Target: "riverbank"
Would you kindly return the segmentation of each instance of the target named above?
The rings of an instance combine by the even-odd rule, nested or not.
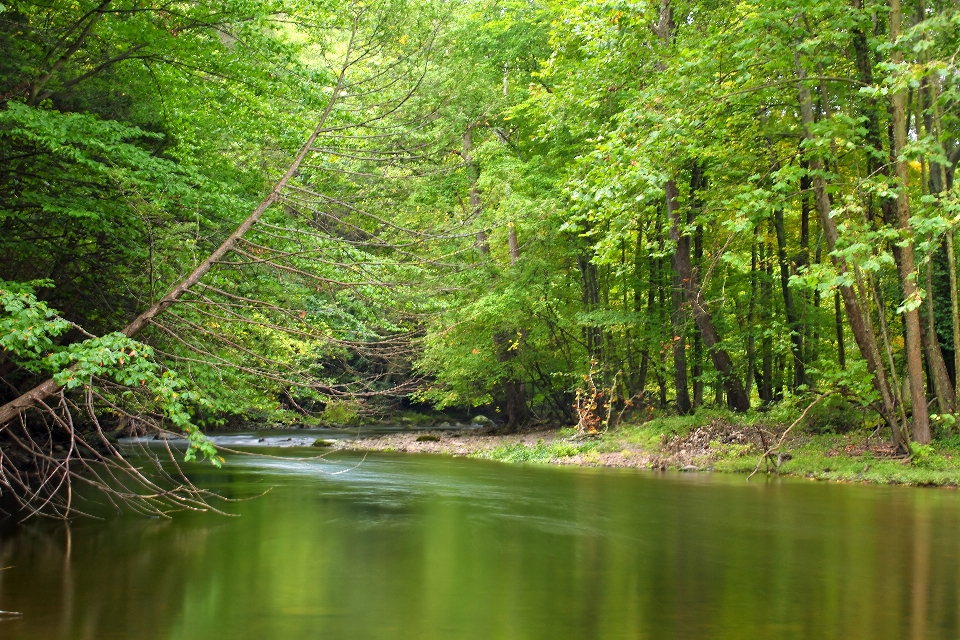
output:
[[[516,434],[494,429],[467,433],[454,430],[408,432],[336,442],[336,449],[427,453],[480,458],[506,462],[674,470],[690,472],[771,473],[831,481],[949,487],[960,486],[960,438],[942,439],[927,447],[915,447],[911,457],[897,452],[886,440],[863,429],[841,434],[797,431],[786,432],[789,425],[752,420],[739,422],[724,414],[708,414],[697,417],[656,419],[637,425],[625,425],[611,431],[579,439],[573,429],[532,428]]]

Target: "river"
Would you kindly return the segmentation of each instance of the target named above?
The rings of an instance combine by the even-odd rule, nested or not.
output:
[[[275,456],[229,456],[223,470],[194,466],[196,482],[237,498],[272,488],[264,497],[225,505],[239,517],[185,513],[166,521],[126,515],[65,524],[45,521],[7,522],[0,530],[0,609],[23,614],[0,617],[0,639],[253,640],[320,639],[691,639],[864,639],[943,638],[960,636],[960,494],[947,490],[845,485],[736,476],[514,465],[427,455],[337,453],[325,460],[303,460],[309,449],[260,448]]]

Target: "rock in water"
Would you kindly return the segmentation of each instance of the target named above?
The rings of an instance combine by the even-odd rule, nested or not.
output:
[[[471,419],[471,423],[477,425],[483,425],[492,423],[492,420],[484,415],[481,414],[476,416]]]
[[[336,444],[336,440],[319,438],[313,442],[312,446],[317,447],[331,447]]]
[[[431,434],[425,434],[417,437],[416,440],[418,442],[436,442],[440,440],[438,436]]]

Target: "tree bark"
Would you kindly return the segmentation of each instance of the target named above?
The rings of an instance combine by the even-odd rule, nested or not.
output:
[[[922,347],[932,374],[933,382],[940,405],[955,406],[955,394],[949,383],[944,384],[944,379],[949,379],[941,349],[935,333],[921,332]],[[869,173],[876,175],[889,175],[888,165],[882,161],[883,151],[876,99],[867,97],[863,112],[866,118],[866,140],[875,151],[867,159]],[[866,36],[859,27],[853,30],[853,41],[856,63],[861,81],[868,85],[873,85],[872,65]],[[884,221],[889,224],[900,224],[897,210],[898,202],[886,198],[881,203]],[[939,175],[935,164],[931,164],[931,191],[936,191],[940,182]],[[901,249],[894,245],[893,252],[899,271],[903,269]],[[928,291],[928,304],[931,308],[933,303],[932,291]],[[862,10],[861,1],[855,0],[854,7]],[[928,118],[926,122],[928,134],[932,124]],[[894,162],[896,164],[896,154],[892,153]],[[925,87],[921,82],[921,95]],[[932,309],[928,309],[928,313],[932,313]],[[898,146],[894,140],[894,147]]]
[[[926,272],[926,299],[924,307],[926,330],[922,332],[923,347],[925,354],[927,354],[928,376],[932,381],[940,413],[953,413],[955,409],[955,398],[953,386],[948,373],[936,331],[932,272],[934,263],[932,259],[928,261]]]
[[[704,385],[702,378],[702,366],[703,354],[702,339],[698,332],[694,332],[693,359],[691,370],[693,393],[693,409],[695,410],[703,404]],[[703,240],[702,227],[697,225],[694,238],[694,268],[698,270],[701,268],[703,253]]]
[[[519,249],[517,233],[515,225],[513,222],[508,222],[508,244],[510,260],[511,265],[516,264],[519,258]]]
[[[895,160],[896,174],[899,185],[897,200],[897,222],[902,236],[901,240],[899,272],[906,307],[904,314],[905,326],[905,353],[913,407],[912,425],[914,441],[927,445],[931,439],[930,425],[924,388],[921,335],[919,308],[921,301],[916,279],[913,231],[910,219],[910,207],[908,189],[908,163],[899,156],[906,144],[906,92],[900,89],[891,96],[894,145],[891,154]],[[895,44],[900,35],[901,13],[899,0],[890,0],[890,41]],[[895,47],[891,58],[894,63],[902,62],[902,54]]]
[[[761,341],[761,360],[762,380],[757,388],[763,403],[768,406],[774,402],[774,388],[775,384],[773,370],[772,336],[766,330]],[[760,296],[764,319],[768,321],[768,327],[773,314],[772,273],[770,258],[768,254],[766,238],[761,238],[760,251],[761,278],[760,287]]]
[[[879,412],[891,430],[892,441],[897,448],[903,446],[903,438],[896,420],[896,413],[892,393],[882,363],[875,337],[868,328],[861,305],[852,286],[845,284],[839,287],[844,306],[855,340],[871,374],[874,386],[881,398]],[[814,188],[814,200],[829,253],[833,253],[839,235],[825,181],[823,176],[824,166],[820,156],[812,153],[808,160]],[[807,84],[807,75],[801,63],[799,48],[794,50],[794,63],[797,76],[801,120],[806,140],[813,142],[810,128],[814,123],[814,113],[811,92]],[[831,259],[840,274],[845,275],[850,271],[843,257],[831,255]]]
[[[744,384],[746,394],[750,398],[755,383],[759,384],[762,376],[758,375],[756,367],[756,308],[759,288],[758,277],[758,256],[757,243],[758,229],[754,227],[754,236],[751,243],[750,282],[750,294],[746,318],[747,326],[746,357],[747,361]]]
[[[774,212],[773,219],[777,242],[780,282],[787,324],[790,331],[791,349],[793,361],[793,390],[806,383],[803,336],[803,326],[795,302],[793,292],[789,285],[790,277],[790,266],[787,256],[787,250],[785,224],[783,211],[779,209]]]
[[[665,186],[668,216],[670,221],[670,238],[677,244],[673,256],[673,266],[685,290],[688,303],[706,348],[726,390],[730,409],[739,412],[749,411],[750,405],[749,399],[740,380],[736,374],[732,361],[727,351],[720,346],[720,339],[710,314],[707,308],[691,265],[689,236],[685,243],[681,241],[679,208],[677,200],[679,194],[674,180],[668,180]]]
[[[469,192],[470,214],[473,219],[479,218],[482,208],[482,203],[477,185],[479,177],[479,169],[474,162],[472,156],[472,133],[473,125],[469,125],[464,133],[462,139],[464,164],[471,170]],[[490,249],[488,239],[488,234],[483,230],[476,232],[476,246],[482,258],[490,255]]]
[[[927,273],[927,315],[928,328],[925,334],[924,349],[934,356],[929,357],[941,413],[957,412],[957,395],[960,391],[960,387],[951,381],[936,328],[936,317],[934,311],[934,291],[932,285],[932,271],[938,262],[948,270],[951,313],[951,323],[954,347],[953,351],[955,376],[960,364],[960,352],[957,348],[960,343],[960,307],[958,303],[953,234],[952,228],[948,227],[945,235],[943,252],[937,251],[928,262]],[[940,122],[936,84],[924,78],[920,87],[920,107],[925,131],[937,141],[940,137]],[[946,187],[946,171],[944,166],[937,162],[928,162],[930,193],[940,199]],[[946,265],[941,259],[946,255]],[[918,132],[921,127],[918,121]]]
[[[846,358],[845,351],[844,332],[841,309],[841,297],[838,291],[834,298],[834,317],[837,346],[837,353],[838,363],[841,369],[846,369]]]
[[[957,401],[960,397],[960,300],[958,296],[957,278],[953,231],[949,230],[946,235],[946,239],[949,271],[951,303],[951,315],[953,335],[954,357],[954,384],[955,412],[958,408]]]
[[[670,238],[677,243],[674,254],[671,281],[672,285],[671,289],[672,309],[671,322],[673,330],[672,341],[672,347],[677,410],[679,415],[686,415],[690,413],[691,407],[687,375],[686,348],[686,333],[683,310],[684,294],[685,289],[680,277],[677,265],[678,255],[685,253],[689,261],[690,247],[690,236],[680,234],[671,214]],[[677,191],[676,183],[670,180],[665,188],[668,193]]]
[[[507,424],[518,428],[529,420],[529,410],[526,403],[526,385],[511,372],[501,382],[504,396],[504,412],[507,418]],[[515,360],[519,353],[519,344],[525,337],[523,332],[502,331],[494,335],[493,339],[498,362],[505,363]]]

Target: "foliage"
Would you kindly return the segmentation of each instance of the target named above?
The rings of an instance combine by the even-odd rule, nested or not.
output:
[[[541,439],[531,447],[522,443],[506,444],[486,452],[482,452],[478,457],[505,462],[537,463],[544,464],[560,458],[568,458],[579,455],[587,454],[597,449],[597,443],[590,441],[579,443],[563,442],[546,443]]]
[[[864,410],[853,405],[846,399],[838,395],[834,395],[820,402],[809,411],[803,422],[803,428],[812,433],[846,433],[862,429],[865,423],[865,414]]]
[[[337,401],[331,400],[327,402],[321,417],[324,422],[334,425],[352,425],[357,423],[360,417],[360,411],[361,407],[358,403],[347,400]]]
[[[46,282],[10,283],[0,281],[0,304],[3,310],[3,315],[0,319],[0,347],[21,365],[36,373],[41,371],[42,356],[50,351],[54,345],[53,339],[70,329],[72,325],[35,297],[35,287],[50,285]]]
[[[114,400],[119,403],[132,396],[153,396],[152,402],[173,426],[186,434],[188,445],[185,457],[187,461],[195,460],[197,454],[219,467],[222,461],[213,445],[193,422],[191,418],[194,408],[209,404],[200,393],[193,389],[173,371],[165,368],[158,362],[152,348],[118,333],[90,338],[64,346],[56,345],[51,340],[72,326],[37,299],[31,287],[23,285],[9,285],[0,280],[0,299],[4,313],[0,317],[0,330],[4,333],[1,344],[5,353],[11,353],[27,369],[50,374],[57,383],[69,390],[81,387],[93,391],[96,380],[109,380],[130,390],[121,392]]]
[[[664,433],[679,435],[734,407],[751,423],[795,420],[808,397],[838,394],[814,408],[803,425],[808,434],[853,433],[878,417],[903,452],[905,429],[927,442],[923,405],[906,391],[921,389],[943,417],[956,413],[955,232],[960,221],[958,83],[959,10],[951,3],[750,0],[729,6],[700,0],[555,2],[509,0],[345,2],[190,3],[12,2],[0,15],[0,275],[4,282],[0,400],[9,401],[50,374],[80,390],[94,378],[110,381],[104,400],[127,393],[174,424],[215,423],[228,414],[325,407],[323,421],[353,423],[382,397],[388,407],[404,396],[439,407],[479,407],[515,423],[537,419],[570,424],[589,414],[584,430],[621,416],[638,420],[656,415]],[[253,210],[256,222],[131,343],[117,332],[198,268]],[[286,171],[288,180],[261,211],[256,205]]]

